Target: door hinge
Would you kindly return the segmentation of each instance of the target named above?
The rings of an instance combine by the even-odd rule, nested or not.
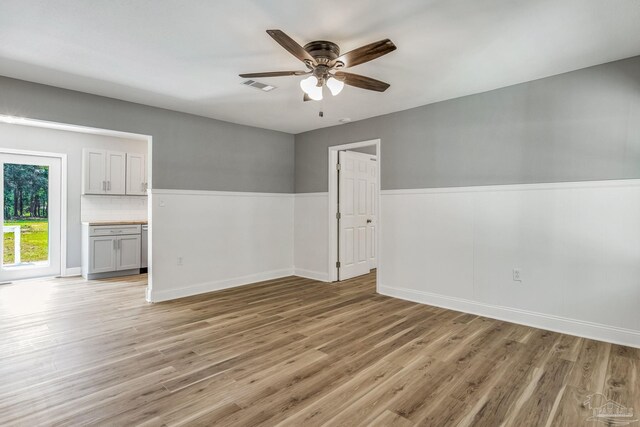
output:
[[[341,219],[341,215],[338,211],[338,213],[336,213],[336,217],[337,219]]]
[[[339,268],[340,268],[341,264],[339,261],[337,262],[336,263],[336,267]]]
[[[341,166],[338,162],[336,165],[336,170],[340,171],[341,170]]]

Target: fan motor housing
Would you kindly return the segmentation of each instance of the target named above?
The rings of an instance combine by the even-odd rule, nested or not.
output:
[[[313,41],[306,44],[303,48],[320,64],[325,64],[338,58],[340,54],[340,50],[338,45],[332,42],[328,41],[321,40],[319,41]]]

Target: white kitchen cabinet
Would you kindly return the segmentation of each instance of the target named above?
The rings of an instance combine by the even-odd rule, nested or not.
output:
[[[134,274],[139,273],[141,257],[141,224],[99,225],[84,223],[82,233],[83,251],[82,274],[85,278],[92,279],[111,277],[124,274]]]
[[[116,271],[135,269],[140,269],[140,259],[141,251],[140,247],[141,243],[141,236],[139,235],[128,235],[117,237],[116,266]]]
[[[88,273],[92,274],[109,272],[117,270],[116,259],[117,237],[109,236],[101,236],[99,237],[90,237],[89,254],[89,260]]]
[[[107,156],[106,169],[107,173],[106,177],[107,183],[107,187],[106,194],[117,195],[124,195],[126,192],[126,153],[123,152],[107,151]]]
[[[83,171],[82,180],[83,194],[105,194],[106,188],[106,150],[85,149],[83,152],[83,160],[82,167]]]
[[[126,158],[126,165],[127,169],[126,178],[126,195],[146,195],[147,185],[147,180],[146,157],[144,154],[136,153],[127,153]]]
[[[101,194],[124,195],[126,191],[126,153],[113,151],[94,149],[84,149],[82,166],[83,170],[82,184],[83,194]]]

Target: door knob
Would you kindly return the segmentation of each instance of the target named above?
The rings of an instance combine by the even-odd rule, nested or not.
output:
[[[367,222],[368,223],[372,223],[372,219],[367,219],[366,223]]]

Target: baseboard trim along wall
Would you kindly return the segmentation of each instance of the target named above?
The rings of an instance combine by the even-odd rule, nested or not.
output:
[[[323,272],[307,270],[298,268],[294,268],[293,275],[301,277],[311,279],[324,282],[328,282],[330,281],[328,272]]]
[[[180,288],[161,291],[147,290],[147,301],[152,302],[160,302],[202,294],[251,284],[258,282],[277,279],[294,275],[294,268],[285,269],[258,273],[240,277],[215,281],[201,283]]]
[[[459,298],[402,288],[397,288],[379,285],[377,290],[380,294],[405,300],[477,315],[504,321],[591,339],[640,348],[640,332],[628,329],[612,327],[605,325],[582,321],[506,307],[497,306]]]
[[[66,268],[62,275],[62,277],[69,277],[80,276],[81,274],[81,267],[74,267],[70,268]]]

